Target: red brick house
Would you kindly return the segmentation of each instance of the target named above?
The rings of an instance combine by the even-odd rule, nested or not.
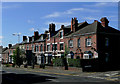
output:
[[[95,19],[93,23],[89,24],[85,21],[85,22],[78,23],[78,22],[77,18],[72,18],[71,23],[72,24],[67,26],[61,25],[61,27],[56,32],[55,28],[55,24],[49,24],[49,31],[45,31],[45,33],[44,34],[40,34],[36,31],[35,33],[34,31],[34,36],[30,37],[29,36],[29,41],[27,41],[27,37],[24,36],[23,38],[23,42],[21,43],[20,47],[25,49],[26,50],[32,50],[36,57],[37,63],[38,64],[44,63],[49,64],[53,63],[52,62],[52,59],[57,58],[55,57],[61,58],[64,56],[65,46],[66,44],[69,49],[70,49],[70,53],[66,56],[68,56],[68,58],[77,59],[90,59],[99,58],[101,64],[109,64],[113,66],[116,65],[116,66],[120,65],[118,58],[119,60],[120,58],[119,54],[120,40],[120,31],[109,26],[108,24],[109,22],[106,17],[102,18],[101,17],[101,22],[100,22],[96,20]]]

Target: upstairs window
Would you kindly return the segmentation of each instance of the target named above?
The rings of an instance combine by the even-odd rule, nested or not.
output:
[[[78,39],[78,47],[80,47],[80,39]]]
[[[35,47],[35,51],[38,52],[39,50],[39,48],[37,44]]]
[[[109,45],[109,38],[105,38],[105,46],[108,47]]]
[[[63,31],[64,30],[60,31],[60,38],[63,38]]]
[[[27,45],[27,50],[29,50],[29,45]]]
[[[32,50],[34,53],[34,45],[32,45]]]
[[[57,48],[57,44],[53,44],[52,46],[52,50],[55,50],[56,52]]]
[[[43,45],[41,43],[40,47],[40,51],[43,51]]]
[[[49,41],[50,39],[50,34],[48,32],[47,37]]]
[[[69,40],[68,45],[69,43],[69,47],[73,47],[73,40]]]
[[[50,45],[47,45],[47,51],[50,51]]]
[[[63,50],[63,44],[64,43],[60,44],[60,50]]]
[[[87,47],[91,46],[91,38],[87,38],[86,41],[86,45]]]

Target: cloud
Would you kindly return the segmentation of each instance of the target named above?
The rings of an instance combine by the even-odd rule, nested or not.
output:
[[[0,36],[0,39],[3,39],[3,36]]]
[[[73,8],[62,12],[55,12],[51,14],[45,16],[45,18],[59,17],[60,16],[73,14],[78,12],[76,11],[80,12],[84,12],[93,13],[97,13],[101,11],[93,9],[85,8]]]
[[[9,9],[18,8],[23,7],[19,4],[6,5],[3,4],[2,7],[4,9]]]
[[[60,12],[55,12],[52,14],[50,14],[44,17],[48,18],[55,17],[56,17],[60,16]]]
[[[91,17],[86,17],[82,19],[89,20],[95,20],[96,18],[89,16]]]
[[[31,31],[35,31],[35,29],[33,28],[28,29]]]
[[[97,3],[90,5],[85,5],[83,6],[92,7],[100,7],[113,6],[117,6],[118,3],[116,2],[97,2]]]
[[[27,20],[27,23],[32,24],[35,22],[31,20]]]

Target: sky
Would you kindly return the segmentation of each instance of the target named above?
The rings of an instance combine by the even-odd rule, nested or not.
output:
[[[42,32],[43,34],[45,30],[48,30],[50,22],[51,23],[55,23],[56,25],[56,30],[58,30],[59,29],[61,25],[70,25],[71,21],[71,18],[77,17],[78,21],[78,22],[82,22],[86,21],[89,23],[93,23],[95,19],[96,20],[101,21],[99,20],[103,17],[107,17],[109,21],[109,25],[114,28],[118,29],[118,3],[116,2],[3,2],[2,5],[2,35],[0,35],[0,45],[2,45],[7,48],[8,44],[14,44],[18,42],[18,36],[14,36],[11,34],[15,33],[20,34],[20,43],[22,40],[23,35],[28,36],[32,36],[34,33],[34,31],[38,30],[41,35]],[[2,38],[2,43],[1,41]]]

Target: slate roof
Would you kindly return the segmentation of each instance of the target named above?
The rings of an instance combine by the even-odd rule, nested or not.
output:
[[[71,25],[67,25],[69,26],[65,26],[62,28],[66,29],[67,28],[71,29]],[[83,24],[87,22],[86,21],[84,22],[78,23],[78,27],[79,27]],[[54,37],[59,37],[59,31],[62,29],[59,29],[58,32]],[[64,35],[66,36],[72,33],[71,31],[70,32],[66,32],[68,33]]]
[[[17,44],[13,45],[10,49],[15,49],[20,46],[19,45],[19,44]]]
[[[77,31],[66,36],[67,37],[71,37],[72,36],[81,34],[82,35],[86,33],[96,33],[98,24],[98,22],[94,22],[94,23],[88,25],[82,28]]]

